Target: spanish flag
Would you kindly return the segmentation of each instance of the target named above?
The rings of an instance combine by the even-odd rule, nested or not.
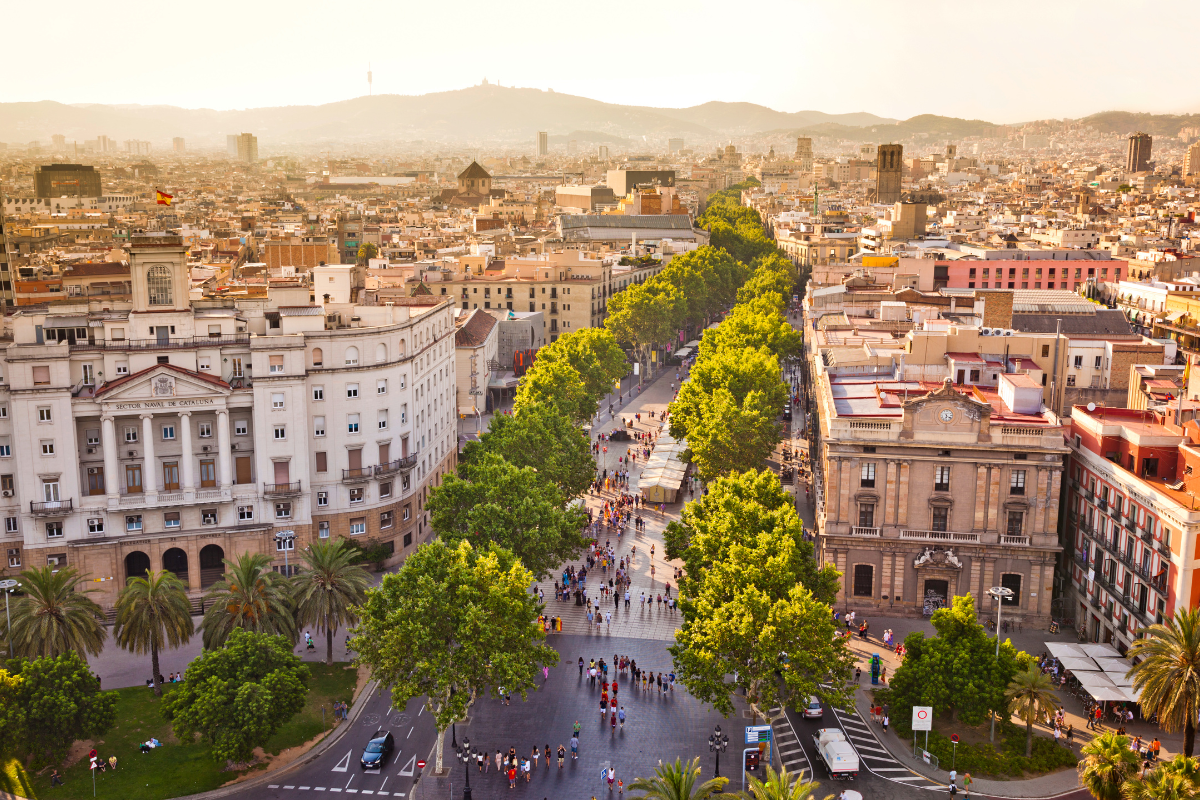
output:
[[[156,190],[156,203],[162,205],[171,205],[173,198],[173,196],[160,190]]]

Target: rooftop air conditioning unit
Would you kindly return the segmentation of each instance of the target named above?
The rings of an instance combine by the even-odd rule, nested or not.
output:
[[[13,490],[5,490],[1,493],[3,497],[12,497],[14,493]]]
[[[981,331],[981,335],[984,336],[988,336],[990,335],[990,331],[986,328],[982,328]]]
[[[237,448],[237,444],[235,443],[230,445],[230,449],[232,450],[236,450]]]
[[[129,456],[128,457],[132,458],[137,456],[137,451],[135,450],[129,450],[127,454]]]
[[[95,447],[88,447],[87,449],[87,453],[90,454],[94,454],[95,452]]]
[[[202,448],[203,452],[209,452],[210,448],[210,446],[205,444]]]

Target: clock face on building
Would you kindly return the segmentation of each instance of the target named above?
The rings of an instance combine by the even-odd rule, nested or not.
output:
[[[946,408],[941,411],[939,415],[940,420],[944,423],[949,423],[953,421],[954,417],[954,413],[952,409]]]

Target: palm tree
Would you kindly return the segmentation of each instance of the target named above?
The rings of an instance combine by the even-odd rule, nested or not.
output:
[[[1133,777],[1127,780],[1122,787],[1121,794],[1125,800],[1190,800],[1196,796],[1196,786],[1186,775],[1160,768],[1148,773],[1145,778]]]
[[[1054,691],[1054,685],[1049,676],[1043,673],[1035,666],[1031,665],[1027,670],[1017,673],[1009,684],[1005,695],[1009,705],[1009,711],[1023,720],[1026,724],[1027,732],[1026,757],[1031,756],[1032,748],[1033,724],[1037,719],[1048,718],[1058,711],[1060,705]]]
[[[350,626],[358,620],[351,608],[364,602],[371,576],[366,570],[352,562],[357,552],[343,539],[320,541],[313,544],[300,554],[307,568],[293,579],[297,623],[302,626],[311,625],[326,633],[327,645],[326,664],[333,664],[333,638],[340,625]]]
[[[1158,770],[1179,774],[1191,782],[1194,787],[1200,790],[1200,758],[1186,756],[1178,753],[1174,758],[1160,765]]]
[[[1157,714],[1160,725],[1165,731],[1172,732],[1182,728],[1184,732],[1183,753],[1189,757],[1193,754],[1197,716],[1200,712],[1200,609],[1178,610],[1170,620],[1150,626],[1145,637],[1135,640],[1129,651],[1129,657],[1137,661],[1129,672],[1135,692],[1141,691],[1139,702],[1146,717]]]
[[[13,655],[23,657],[57,656],[71,650],[87,655],[98,656],[103,649],[105,616],[100,606],[85,595],[93,589],[80,587],[82,580],[75,569],[70,567],[55,571],[48,566],[40,569],[30,569],[21,573],[20,582],[24,595],[13,601],[11,608],[11,635]]]
[[[727,778],[720,777],[711,779],[695,786],[700,774],[699,757],[686,764],[678,758],[671,764],[664,764],[660,761],[653,778],[638,778],[629,785],[630,792],[642,792],[638,800],[700,800],[724,788],[728,782]],[[732,795],[718,795],[727,798]]]
[[[118,644],[123,648],[137,654],[151,654],[153,690],[156,696],[161,696],[159,661],[159,651],[167,647],[177,648],[189,641],[194,631],[190,604],[184,584],[174,573],[164,570],[157,572],[149,572],[145,578],[131,578],[118,597],[116,605],[117,614],[113,634]]]
[[[296,627],[288,578],[269,570],[270,559],[267,555],[244,553],[235,561],[224,559],[227,570],[220,580],[214,583],[206,597],[211,603],[201,623],[204,649],[212,649],[222,646],[235,627],[255,632],[283,635],[296,642]]]
[[[1128,737],[1108,731],[1092,739],[1080,750],[1083,756],[1077,767],[1081,783],[1096,800],[1121,800],[1121,786],[1135,771],[1139,762],[1138,756],[1128,746]]]
[[[789,772],[786,767],[777,772],[767,764],[764,781],[754,777],[749,777],[749,790],[738,793],[738,797],[744,800],[814,800],[816,791],[820,788],[819,783],[806,780],[805,772],[793,773]],[[834,797],[831,794],[826,796],[825,800]]]

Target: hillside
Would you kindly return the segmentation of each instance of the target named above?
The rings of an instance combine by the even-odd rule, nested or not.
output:
[[[1158,115],[1119,111],[1106,111],[1086,117],[1079,121],[1092,126],[1102,133],[1127,134],[1140,131],[1158,136],[1177,136],[1181,128],[1200,126],[1200,114],[1174,115]]]

